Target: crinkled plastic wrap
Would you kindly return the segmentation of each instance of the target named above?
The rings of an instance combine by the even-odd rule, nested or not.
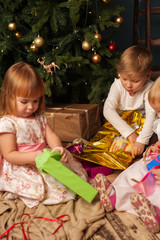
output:
[[[117,130],[108,122],[106,122],[93,138],[88,144],[81,154],[80,153],[77,157],[81,159],[114,169],[120,169],[124,170],[125,169],[129,166],[132,161],[131,150],[131,144],[127,139],[123,138]],[[120,114],[121,118],[127,122],[135,131],[138,135],[141,131],[145,120],[140,112],[131,110],[129,111],[125,111]]]

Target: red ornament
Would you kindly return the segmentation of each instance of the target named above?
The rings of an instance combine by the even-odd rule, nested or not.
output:
[[[108,46],[108,47],[110,50],[111,51],[117,51],[117,45],[113,42],[111,42]]]

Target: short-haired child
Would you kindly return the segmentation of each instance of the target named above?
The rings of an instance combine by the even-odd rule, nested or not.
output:
[[[140,46],[135,45],[130,47],[123,52],[121,56],[117,65],[117,70],[119,78],[115,80],[111,86],[108,96],[104,104],[103,112],[105,119],[111,123],[115,129],[117,129],[123,137],[131,142],[132,146],[131,152],[133,158],[143,153],[145,146],[149,144],[149,141],[153,133],[152,127],[152,123],[155,118],[155,112],[148,102],[148,93],[153,83],[150,79],[151,75],[152,57],[151,52],[147,49]],[[125,122],[118,114],[126,110],[135,110],[141,112],[145,120],[142,130],[139,136],[137,134],[134,129]]]

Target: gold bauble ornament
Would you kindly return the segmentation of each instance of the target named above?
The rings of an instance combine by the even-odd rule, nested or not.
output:
[[[38,50],[38,48],[33,42],[30,46],[30,50],[34,52],[37,52]]]
[[[23,35],[17,31],[16,30],[15,35],[18,39],[23,38]]]
[[[103,3],[108,4],[110,1],[111,0],[101,0]]]
[[[122,24],[124,20],[123,21],[123,17],[119,16],[115,18],[115,22],[119,24]]]
[[[17,25],[16,22],[12,22],[8,23],[8,29],[11,31],[15,31],[17,29]]]
[[[38,47],[42,47],[44,44],[44,39],[41,37],[39,36],[34,39],[34,44]]]
[[[96,39],[100,42],[102,39],[102,38],[101,34],[97,33],[94,34],[96,35],[94,35]]]
[[[101,62],[101,58],[100,54],[95,53],[92,57],[91,59],[93,63],[100,63]]]
[[[82,42],[82,49],[86,51],[90,50],[91,49],[91,45],[90,42],[89,42],[85,40]]]

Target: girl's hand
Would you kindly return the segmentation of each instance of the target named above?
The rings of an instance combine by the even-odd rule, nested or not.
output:
[[[151,145],[148,147],[147,148],[143,155],[144,159],[146,157],[149,157],[151,153],[156,153],[160,152],[160,141],[157,141],[155,144]]]
[[[143,154],[143,158],[149,157],[151,153],[155,153],[158,152],[158,149],[156,145],[152,145],[148,147],[147,148],[146,150]]]
[[[152,171],[152,172],[155,176],[156,184],[159,185],[160,185],[160,168],[157,168]]]
[[[64,162],[68,162],[68,154],[66,149],[62,147],[56,147],[51,150],[55,151],[59,151],[62,155],[61,161]]]
[[[36,160],[35,162],[36,157],[40,156],[43,152],[43,150],[39,150],[35,151],[35,157],[34,161],[29,164],[31,164],[35,166],[36,166]]]
[[[43,152],[43,150],[37,150],[36,153],[37,156],[36,157],[41,155]]]
[[[133,145],[132,143],[132,148],[131,153],[133,158],[134,158],[138,155],[141,155],[143,153],[145,145],[141,143],[137,142],[136,141]]]

